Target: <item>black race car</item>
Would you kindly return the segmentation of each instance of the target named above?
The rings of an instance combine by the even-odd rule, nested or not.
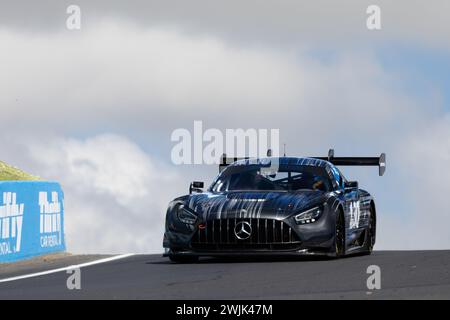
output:
[[[165,249],[164,255],[176,262],[193,262],[200,256],[245,255],[281,255],[320,254],[337,257],[357,253],[372,253],[376,237],[376,207],[373,197],[366,191],[359,188],[357,181],[347,181],[336,166],[346,165],[357,166],[373,165],[379,166],[379,174],[383,176],[386,166],[384,153],[379,157],[334,157],[334,151],[330,150],[328,157],[303,158],[293,157],[271,157],[255,159],[229,159],[223,156],[220,167],[220,173],[206,192],[202,192],[203,182],[192,182],[189,194],[175,199],[170,203],[167,212],[163,245]]]

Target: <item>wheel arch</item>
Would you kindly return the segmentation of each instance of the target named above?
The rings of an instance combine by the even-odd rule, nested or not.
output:
[[[342,214],[342,217],[344,221],[344,226],[347,227],[347,222],[346,224],[347,219],[344,204],[341,202],[339,202],[335,208],[334,211],[334,219],[337,220],[337,216],[338,214]]]
[[[370,204],[370,208],[375,218],[376,221],[377,216],[375,203],[374,200],[371,200]]]

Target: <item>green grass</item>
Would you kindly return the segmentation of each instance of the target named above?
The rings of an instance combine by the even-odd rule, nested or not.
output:
[[[26,173],[19,169],[9,165],[1,161],[0,162],[0,181],[10,181],[25,180],[29,181],[30,180],[40,180],[40,178]]]

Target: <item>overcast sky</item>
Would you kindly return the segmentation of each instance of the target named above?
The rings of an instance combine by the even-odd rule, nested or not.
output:
[[[379,178],[375,168],[343,168],[346,175],[374,194],[378,206],[379,220],[377,249],[434,249],[450,247],[450,211],[444,199],[449,194],[450,124],[450,29],[448,21],[450,1],[341,1],[338,7],[333,1],[104,1],[0,1],[0,127],[1,159],[48,179],[61,181],[66,197],[66,232],[68,249],[73,252],[97,253],[114,252],[161,252],[164,210],[171,199],[186,192],[189,182],[195,178],[210,182],[217,173],[216,166],[173,166],[170,157],[172,131],[177,128],[192,129],[194,120],[202,120],[205,128],[280,128],[280,143],[286,143],[288,155],[326,155],[328,148],[334,147],[337,155],[376,155],[386,151],[388,159],[386,176]],[[366,28],[366,8],[371,3],[381,7],[382,30],[370,31]],[[68,30],[66,9],[72,3],[81,7],[81,30]]]

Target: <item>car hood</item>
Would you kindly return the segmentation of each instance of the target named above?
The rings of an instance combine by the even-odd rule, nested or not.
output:
[[[310,208],[326,201],[328,193],[320,191],[304,190],[306,191],[286,192],[247,192],[206,193],[193,194],[186,197],[185,200],[187,206],[205,220],[227,218],[262,218],[283,219],[293,214]]]

